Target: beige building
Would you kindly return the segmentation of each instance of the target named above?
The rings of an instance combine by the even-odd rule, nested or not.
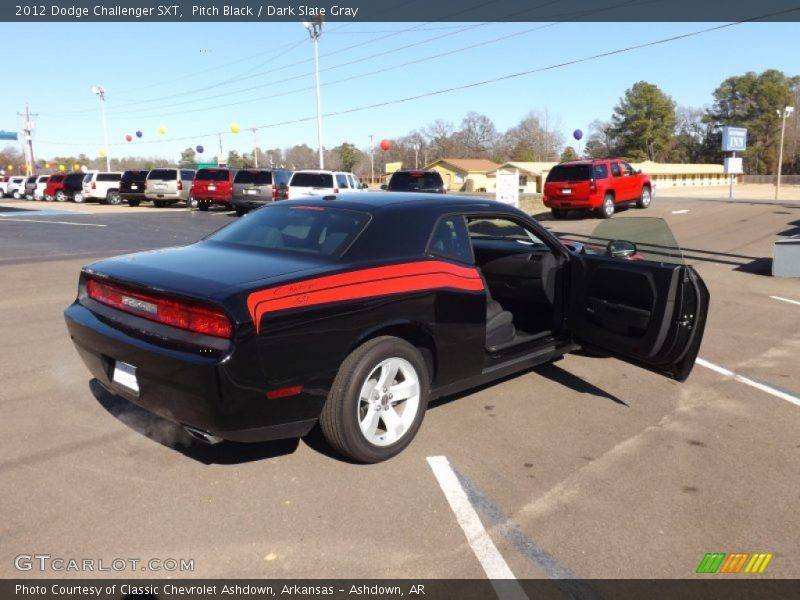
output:
[[[442,158],[426,166],[425,169],[438,171],[441,175],[448,191],[457,192],[483,191],[494,192],[496,177],[494,173],[499,165],[487,159],[456,159]]]
[[[730,184],[730,176],[725,174],[723,164],[693,164],[671,163],[658,163],[650,161],[639,163],[631,163],[634,168],[650,175],[657,189],[692,186],[721,186]],[[741,175],[736,177],[735,183],[741,182]]]

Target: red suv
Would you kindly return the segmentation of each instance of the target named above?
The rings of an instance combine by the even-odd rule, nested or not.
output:
[[[55,200],[56,196],[60,191],[63,196],[64,181],[67,175],[63,174],[54,174],[49,177],[45,189],[45,199],[49,201]]]
[[[216,203],[221,204],[227,207],[230,206],[233,190],[233,181],[235,173],[234,169],[220,168],[204,168],[198,170],[194,177],[191,196],[197,203],[199,210],[206,211],[212,203]]]
[[[601,218],[609,218],[614,214],[616,205],[635,203],[638,208],[647,208],[651,203],[653,188],[650,176],[634,169],[628,162],[622,159],[609,159],[583,160],[560,163],[549,172],[545,182],[543,201],[545,206],[551,209],[554,218],[564,218],[569,210],[591,209],[596,211]]]

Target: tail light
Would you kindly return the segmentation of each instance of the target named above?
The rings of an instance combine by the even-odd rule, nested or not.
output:
[[[589,189],[590,193],[596,193],[597,191],[596,181],[593,178],[591,181],[590,179],[590,184]]]
[[[274,183],[272,186],[272,199],[275,200],[278,198],[278,192],[277,187]]]
[[[97,185],[96,187],[96,182],[93,181],[91,185],[91,189],[96,189]]]
[[[169,299],[133,291],[123,287],[89,278],[87,282],[87,292],[89,297],[98,302],[126,313],[135,315],[155,322],[206,335],[223,338],[231,338],[233,330],[232,324],[224,313],[217,309],[196,305],[185,301]]]
[[[337,188],[334,188],[333,191],[334,194],[339,194],[340,192],[341,191]]]

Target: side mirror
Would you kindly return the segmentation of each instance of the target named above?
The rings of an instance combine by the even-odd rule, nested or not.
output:
[[[606,255],[615,258],[628,258],[637,253],[637,246],[632,242],[624,240],[613,240],[608,243],[606,250]]]
[[[382,184],[380,187],[381,190],[386,190],[388,189],[388,185],[386,184]]]
[[[641,169],[637,169],[633,172],[636,174],[637,174],[637,175],[642,173],[642,170]]]
[[[361,189],[368,189],[368,184],[364,183],[361,184]]]

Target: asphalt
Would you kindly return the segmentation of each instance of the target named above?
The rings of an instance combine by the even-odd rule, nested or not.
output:
[[[78,268],[93,259],[129,251],[191,242],[231,221],[223,212],[61,206],[27,202],[5,202],[0,209],[0,405],[4,415],[0,449],[0,500],[3,510],[0,576],[96,576],[100,574],[17,572],[13,559],[20,554],[42,553],[69,558],[194,558],[192,577],[484,577],[484,573],[426,459],[444,455],[458,474],[495,546],[516,578],[541,578],[567,571],[582,579],[692,577],[705,552],[769,552],[775,555],[763,577],[800,577],[798,502],[800,498],[800,406],[700,365],[681,385],[616,360],[576,356],[438,403],[429,410],[417,439],[397,458],[375,466],[352,465],[335,457],[319,437],[270,444],[197,446],[166,424],[105,393],[93,383],[67,336],[61,311],[74,299]],[[657,197],[649,211],[627,210],[616,217],[657,216],[664,217],[713,294],[701,358],[793,397],[800,397],[800,306],[770,298],[776,296],[800,302],[799,281],[768,276],[773,240],[800,231],[800,201]],[[541,216],[545,225],[576,240],[599,223],[583,214],[560,222]],[[70,214],[43,215],[11,209],[70,209]],[[157,577],[164,573],[138,572],[134,576]]]

